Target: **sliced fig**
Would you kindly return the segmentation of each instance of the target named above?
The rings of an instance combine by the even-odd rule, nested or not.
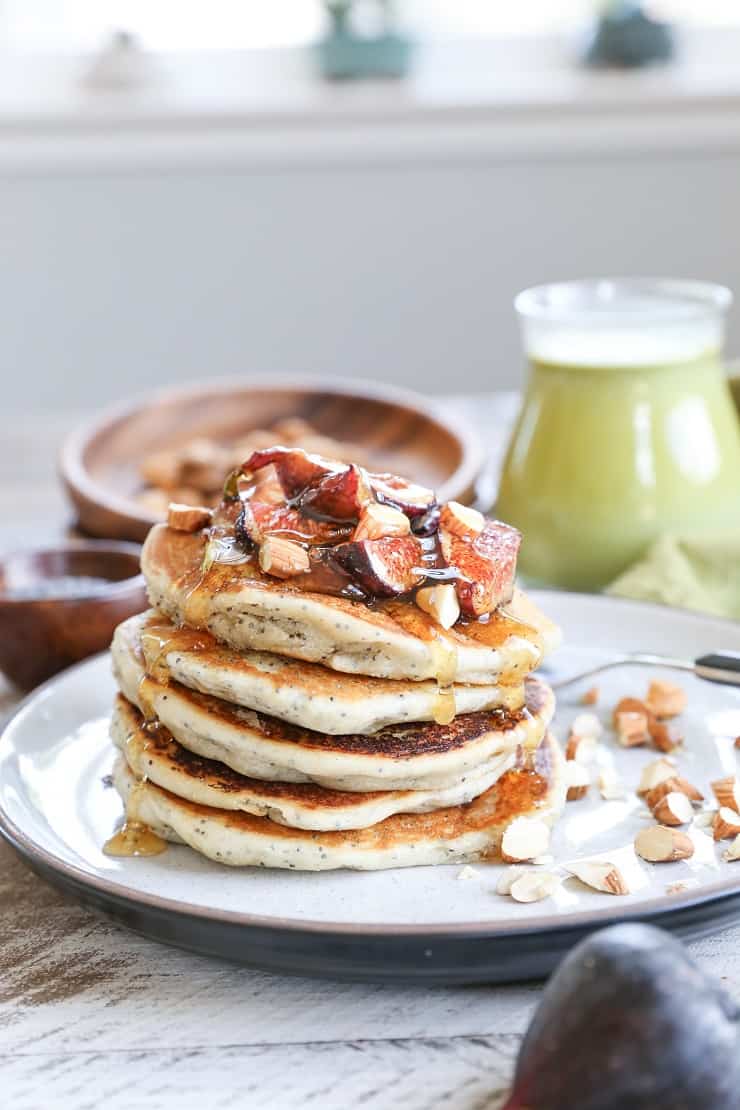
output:
[[[390,597],[407,593],[423,580],[424,573],[421,569],[421,548],[418,541],[411,535],[386,537],[376,540],[364,540],[337,545],[332,552],[334,559],[367,594],[377,597]]]
[[[447,565],[457,570],[456,585],[460,607],[465,614],[477,617],[490,613],[500,605],[509,602],[513,593],[517,558],[522,536],[516,529],[497,521],[487,521],[481,532],[458,536],[443,527],[439,530],[440,546]]]
[[[293,499],[320,482],[322,478],[348,469],[347,465],[309,454],[299,448],[276,447],[255,451],[245,462],[242,468],[243,472],[252,474],[266,466],[272,465],[287,497]]]
[[[736,1110],[740,1100],[740,1039],[737,1007],[731,998],[691,960],[679,942],[664,931],[643,924],[622,924],[605,929],[584,940],[568,955],[550,981],[520,1049],[512,1091],[502,1110],[689,1110]]]
[[[390,474],[370,474],[369,478],[371,486],[378,501],[383,504],[387,504],[399,509],[407,515],[410,520],[423,516],[436,503],[435,495],[433,491]]]
[[[325,544],[338,543],[349,538],[353,529],[350,525],[343,526],[326,522],[309,519],[298,509],[285,505],[275,505],[251,499],[243,503],[242,510],[235,524],[236,535],[243,542],[259,545],[267,536],[277,536],[307,544]]]
[[[306,490],[300,498],[300,509],[313,519],[337,522],[347,522],[356,523],[360,516],[363,506],[372,499],[372,493],[365,473],[357,466],[351,465],[344,469],[323,477],[318,484]]]

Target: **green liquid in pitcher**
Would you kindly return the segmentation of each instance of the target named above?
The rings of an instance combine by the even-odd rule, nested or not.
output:
[[[655,538],[667,532],[684,536],[740,528],[740,427],[718,351],[688,361],[645,365],[569,365],[565,363],[532,361],[530,382],[505,462],[496,513],[524,533],[519,567],[526,580],[588,591],[605,586],[638,558]]]

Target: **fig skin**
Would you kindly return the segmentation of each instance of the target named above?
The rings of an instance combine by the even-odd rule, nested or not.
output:
[[[461,612],[473,617],[482,616],[511,600],[513,594],[518,552],[522,536],[516,529],[497,521],[487,521],[481,532],[460,537],[439,526],[439,539],[442,552],[447,565],[457,569],[456,589]]]
[[[314,520],[307,518],[298,510],[289,506],[267,504],[253,499],[243,503],[241,511],[234,525],[236,537],[249,549],[250,544],[259,546],[267,535],[276,535],[298,542],[308,544],[326,544],[337,543],[347,539],[351,533],[351,528]]]
[[[721,987],[694,964],[678,941],[662,930],[641,924],[621,924],[601,931],[584,940],[565,959],[549,982],[520,1049],[512,1092],[502,1110],[736,1110],[740,1105],[740,1045],[737,1006]]]
[[[376,540],[363,540],[339,545],[332,550],[334,559],[368,595],[376,597],[392,597],[408,593],[423,580],[424,574],[420,567],[422,553],[419,541],[411,535],[388,537]]]
[[[300,509],[315,520],[357,524],[364,505],[373,498],[365,476],[359,467],[352,465],[345,470],[322,478],[317,486],[308,489],[300,496]]]

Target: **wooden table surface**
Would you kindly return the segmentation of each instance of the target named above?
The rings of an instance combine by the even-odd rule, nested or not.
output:
[[[269,975],[171,949],[140,938],[76,905],[30,873],[6,845],[0,842],[0,1089],[4,1106],[18,1110],[184,1110],[320,1107],[327,1110],[447,1107],[454,1110],[498,1107],[510,1076],[518,1046],[541,990],[537,984],[502,987],[420,988],[343,984]],[[29,414],[4,422],[0,439],[0,546],[4,549],[43,543],[64,531],[67,512],[54,473],[55,450],[75,416]],[[740,925],[689,946],[700,962],[740,998]],[[488,433],[511,420],[511,396],[463,405]],[[9,710],[16,696],[0,687],[0,714]]]

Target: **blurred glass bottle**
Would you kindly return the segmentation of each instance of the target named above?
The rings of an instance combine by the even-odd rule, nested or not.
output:
[[[619,575],[659,534],[671,532],[684,536],[740,526],[740,428],[721,358],[726,312],[733,298],[726,288],[705,283],[656,279],[607,279],[540,286],[521,293],[515,301],[530,367],[529,384],[504,464],[496,512],[525,533],[519,568],[529,581],[585,590],[601,588]]]

